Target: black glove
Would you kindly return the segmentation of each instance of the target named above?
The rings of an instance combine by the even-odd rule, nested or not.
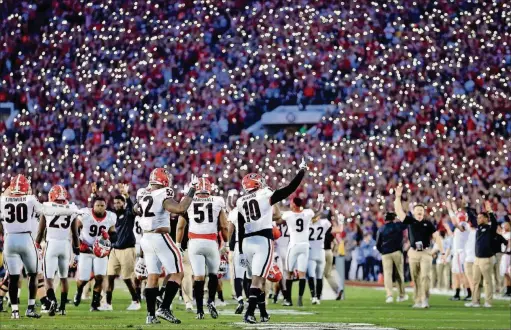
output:
[[[80,253],[80,248],[78,247],[73,247],[73,252],[75,255],[79,255]]]

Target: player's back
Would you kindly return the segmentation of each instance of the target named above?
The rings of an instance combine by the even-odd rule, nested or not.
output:
[[[45,215],[46,221],[46,240],[70,240],[71,225],[77,215]]]
[[[37,215],[40,211],[41,204],[39,203],[34,195],[26,195],[22,196],[0,196],[1,217],[3,218],[3,225],[6,233],[20,233],[24,232],[31,233],[37,227],[38,219]]]
[[[141,208],[142,214],[140,217],[139,224],[143,231],[152,231],[164,227],[170,227],[170,214],[163,206],[164,201],[168,198],[173,198],[174,194],[173,189],[166,187],[154,190],[143,188],[138,190],[137,195],[137,201]]]
[[[112,212],[106,210],[104,217],[100,218],[96,217],[92,209],[88,208],[81,209],[82,215],[81,219],[83,227],[81,231],[80,236],[81,240],[86,242],[89,245],[93,245],[96,239],[101,236],[102,231],[108,231],[110,227],[115,226],[116,220],[116,215]]]
[[[211,196],[204,198],[198,197],[194,197],[190,206],[187,211],[186,215],[188,219],[189,227],[189,235],[198,234],[213,234],[218,232],[218,221],[220,213],[225,207],[225,202],[223,198],[218,196]]]
[[[286,221],[290,236],[290,246],[301,243],[309,243],[309,229],[314,213],[311,209],[305,209],[300,212],[295,212],[289,211],[282,213],[282,219]]]
[[[260,231],[266,229],[272,229],[273,213],[272,206],[270,202],[270,199],[273,193],[270,189],[266,187],[258,190],[250,194],[240,197],[237,201],[237,207],[238,211],[243,217],[245,221],[245,233],[248,234]]]
[[[324,247],[325,238],[327,230],[331,227],[331,222],[326,219],[321,219],[316,222],[311,224],[309,228],[309,242],[311,249],[323,249]]]

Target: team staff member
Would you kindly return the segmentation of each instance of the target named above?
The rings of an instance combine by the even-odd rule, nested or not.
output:
[[[408,300],[408,296],[405,294],[405,290],[403,260],[403,232],[406,228],[405,224],[401,222],[393,222],[396,218],[396,213],[390,212],[385,215],[385,225],[378,230],[376,243],[376,247],[382,255],[383,270],[384,276],[384,284],[387,295],[386,303],[391,303],[394,301],[392,292],[393,286],[393,272],[394,266],[397,271],[397,280],[399,291],[399,296],[396,301],[400,302]]]
[[[482,277],[484,281],[485,297],[485,302],[484,307],[488,308],[492,307],[493,289],[492,277],[493,257],[495,254],[493,247],[494,241],[497,235],[497,229],[498,225],[497,220],[494,214],[489,201],[485,201],[484,205],[486,212],[479,213],[477,217],[476,246],[475,251],[476,257],[473,266],[473,279],[474,287],[472,300],[473,301],[465,304],[466,307],[480,307],[480,289],[479,287]]]
[[[332,232],[332,225],[327,230],[325,234],[324,242],[325,258],[325,262],[324,277],[328,282],[334,292],[339,296],[341,291],[339,287],[339,283],[334,273],[332,273],[334,256],[332,250],[332,245],[335,238]],[[332,216],[334,212],[330,211]]]
[[[134,272],[136,260],[136,239],[134,233],[135,218],[136,216],[133,211],[133,205],[128,192],[130,187],[126,184],[119,184],[118,188],[121,194],[114,197],[114,211],[117,217],[115,226],[118,239],[114,244],[109,256],[107,272],[108,280],[108,286],[106,292],[106,305],[102,306],[101,310],[113,310],[112,305],[112,294],[114,287],[115,277],[121,275],[132,297],[132,301],[126,310],[141,310],[140,299],[135,289],[132,279]],[[97,189],[93,185],[93,193]]]
[[[408,233],[411,247],[408,253],[412,280],[414,281],[414,293],[415,303],[412,308],[429,308],[429,295],[430,277],[432,262],[431,238],[433,237],[437,242],[442,255],[443,253],[443,245],[436,232],[435,226],[430,221],[425,219],[425,206],[422,204],[415,204],[412,211],[412,215],[408,215],[404,212],[401,201],[401,196],[404,188],[400,183],[396,189],[394,206],[398,219],[408,226]]]

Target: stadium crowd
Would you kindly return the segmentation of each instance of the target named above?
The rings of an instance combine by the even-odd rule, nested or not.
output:
[[[11,128],[0,120],[2,191],[11,173],[26,173],[43,201],[52,184],[60,183],[67,187],[74,201],[85,205],[90,195],[89,182],[100,182],[100,190],[112,191],[117,181],[140,187],[154,167],[169,165],[176,187],[182,187],[192,173],[211,175],[222,194],[232,188],[239,189],[242,176],[254,168],[264,172],[272,188],[288,178],[298,159],[305,155],[314,170],[298,193],[313,200],[322,191],[330,208],[352,220],[347,229],[347,254],[365,241],[369,244],[391,203],[390,191],[400,180],[410,185],[412,193],[407,200],[424,202],[437,224],[444,216],[441,204],[448,196],[491,197],[500,222],[511,214],[511,98],[510,8],[506,1],[440,1],[408,0],[383,3],[368,1],[176,1],[34,1],[30,3],[8,0],[0,2],[0,102],[13,102],[20,114]],[[327,104],[338,105],[310,134],[307,127],[289,128],[272,137],[252,137],[242,130],[260,118],[261,114],[283,104]],[[362,253],[360,263],[377,257]]]

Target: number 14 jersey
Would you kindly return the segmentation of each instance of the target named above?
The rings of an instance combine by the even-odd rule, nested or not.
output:
[[[272,190],[266,187],[255,192],[241,197],[237,201],[237,207],[238,213],[242,215],[245,221],[245,234],[248,234],[266,229],[272,229],[273,212],[271,202],[270,204],[270,199],[273,194]]]

